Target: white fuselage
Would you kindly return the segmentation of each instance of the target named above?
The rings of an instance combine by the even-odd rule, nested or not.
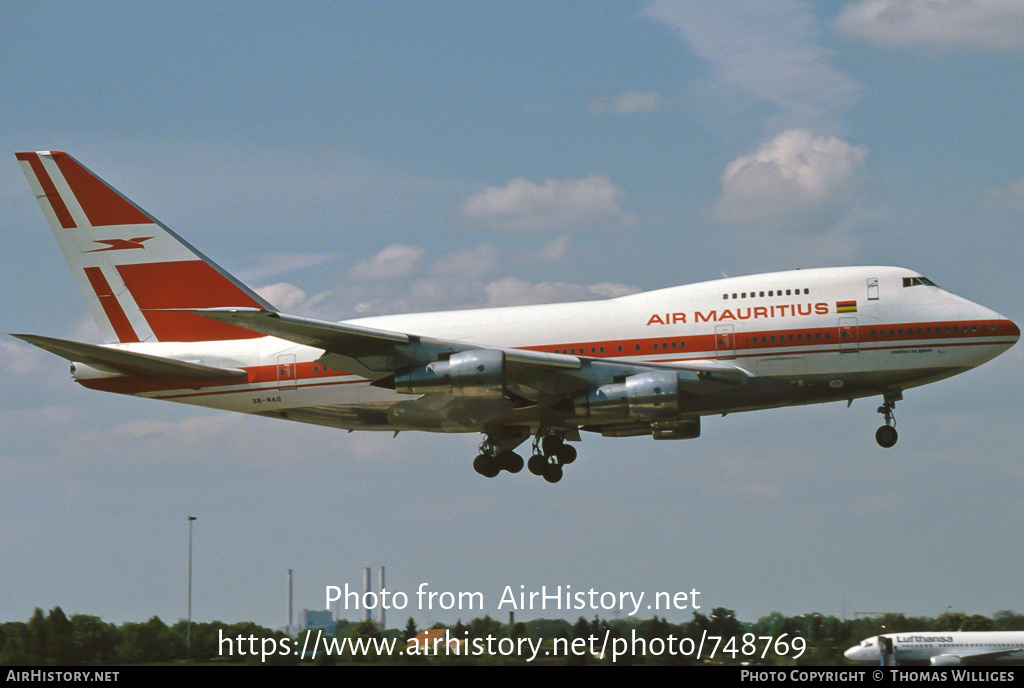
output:
[[[925,631],[888,634],[869,638],[845,651],[845,657],[852,661],[863,663],[882,663],[884,651],[883,640],[891,646],[891,659],[897,664],[930,664],[936,666],[950,666],[970,664],[1011,664],[1024,662],[1024,632],[1018,631],[986,632],[964,632]]]
[[[1016,324],[993,311],[942,290],[908,269],[887,267],[850,267],[791,271],[725,279],[597,301],[371,317],[348,322],[368,327],[463,342],[482,347],[520,348],[592,358],[672,365],[712,359],[777,383],[763,389],[744,389],[692,399],[680,412],[688,416],[847,399],[894,392],[954,375],[986,362],[1012,346],[1020,336]],[[78,380],[87,387],[351,429],[394,430],[386,410],[411,396],[371,385],[364,379],[326,366],[318,361],[324,351],[271,337],[242,340],[180,343],[171,342],[110,345],[119,348],[210,365],[246,369],[247,381],[183,388],[178,384],[116,376]]]

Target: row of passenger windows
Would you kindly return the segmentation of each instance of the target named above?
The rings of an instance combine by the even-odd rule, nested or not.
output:
[[[874,337],[934,334],[965,334],[989,331],[996,332],[996,325],[986,325],[932,327],[877,329],[870,330],[870,337]],[[780,335],[764,335],[745,338],[747,343],[758,344],[767,344],[791,342],[831,341],[832,331]],[[603,346],[593,346],[589,347],[581,346],[572,348],[553,349],[551,353],[574,354],[604,354],[607,349]],[[686,341],[675,341],[653,342],[652,347],[654,351],[686,349]],[[641,351],[642,344],[635,344],[634,348],[637,352]],[[617,345],[616,352],[623,353],[623,345]],[[843,338],[849,338],[849,333],[843,332]]]
[[[887,330],[876,330],[872,329],[870,332],[870,337],[885,336],[901,336],[905,333],[908,335],[936,334],[979,333],[979,325],[965,326],[946,326],[943,328],[937,327],[915,328],[891,328]],[[983,332],[987,329],[992,332],[996,332],[996,325],[993,324],[988,326],[980,325],[980,331]]]
[[[770,343],[800,341],[818,341],[831,339],[831,332],[825,332],[824,335],[820,332],[815,333],[780,335],[777,338],[776,335],[755,337],[747,341],[755,344],[760,343]]]
[[[659,344],[658,342],[653,343],[653,350],[685,349],[686,345],[686,341],[666,341]],[[588,354],[587,347],[577,347],[558,349],[551,350],[552,353],[573,354]],[[593,354],[598,353],[605,353],[605,346],[600,346],[596,347],[592,346],[589,349],[589,353]],[[623,353],[623,345],[617,345],[617,352]],[[635,351],[641,351],[641,344],[635,344]]]
[[[760,291],[742,292],[729,294],[724,292],[723,299],[754,298],[758,298],[767,296],[772,297],[787,296],[804,294],[805,295],[809,294],[809,287],[802,289],[795,289]]]

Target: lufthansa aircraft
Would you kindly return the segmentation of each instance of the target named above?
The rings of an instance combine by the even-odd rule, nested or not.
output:
[[[473,468],[487,477],[523,469],[524,459],[513,450],[532,437],[528,469],[553,483],[561,479],[563,466],[574,461],[582,430],[609,437],[650,436],[657,440],[698,438],[702,416],[881,395],[884,421],[875,438],[885,448],[897,443],[894,409],[904,390],[946,378],[982,364],[1010,348],[1020,337],[1018,326],[997,313],[945,291],[916,271],[894,267],[852,267],[800,270],[725,279],[599,301],[373,317],[336,323],[282,313],[64,152],[28,152],[16,154],[106,342],[94,345],[35,335],[14,335],[70,361],[73,378],[87,388],[268,416],[352,430],[471,432],[485,435]]]
[[[935,666],[984,665],[999,664],[1019,664],[1024,662],[1024,631],[1004,631],[1000,632],[913,632],[890,634],[871,637],[844,652],[846,658],[854,662],[888,664],[919,664]]]

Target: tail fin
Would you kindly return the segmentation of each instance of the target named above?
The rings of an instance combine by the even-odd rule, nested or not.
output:
[[[16,156],[70,266],[106,342],[173,341],[199,341],[253,338],[261,334],[177,310],[217,307],[251,307],[274,310],[272,306],[69,155],[60,151],[20,152]]]

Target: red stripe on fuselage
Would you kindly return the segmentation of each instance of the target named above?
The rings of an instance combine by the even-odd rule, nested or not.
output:
[[[258,338],[264,335],[232,325],[215,321],[195,314],[175,312],[161,309],[193,309],[223,307],[263,308],[224,275],[202,260],[125,264],[116,266],[118,271],[159,341],[204,341]]]
[[[89,221],[94,226],[128,225],[137,224],[152,224],[153,220],[91,172],[82,166],[69,155],[59,152],[53,152],[53,157],[64,178]]]
[[[987,320],[983,321],[951,321],[872,325],[860,325],[850,331],[857,335],[853,338],[843,338],[839,326],[769,330],[740,330],[728,334],[732,342],[721,347],[742,355],[757,355],[760,350],[786,347],[829,346],[826,350],[838,351],[839,344],[858,345],[861,350],[872,348],[872,343],[898,341],[905,342],[912,341],[914,346],[941,346],[951,339],[987,337],[1019,337],[1019,329],[1009,320]],[[671,335],[624,340],[578,341],[566,344],[520,347],[527,350],[580,355],[595,358],[614,358],[646,355],[689,354],[706,358],[716,355],[716,334],[708,333],[697,335]]]
[[[37,153],[26,153],[16,153],[17,160],[28,162],[55,214],[62,228],[67,229],[77,228],[68,209],[44,167]]]
[[[102,272],[99,267],[85,267],[84,271],[101,306],[115,332],[120,342],[124,343],[139,342],[140,340]]]
[[[157,398],[167,399],[230,394],[247,394],[264,389],[273,389],[279,374],[276,364],[247,367],[247,385],[264,384],[264,388],[240,387],[237,380],[219,382],[199,381],[193,386],[185,385],[179,380],[157,380],[134,377],[98,378],[78,381],[87,388],[123,394],[155,394]],[[930,340],[915,342],[913,346],[942,346],[947,347],[1012,345],[1020,333],[1016,325],[1006,320],[921,323],[922,328],[933,327]],[[629,358],[631,362],[669,363],[713,359],[718,356],[714,348],[714,334],[685,338],[690,345],[681,350],[653,349],[654,340],[661,344],[666,338],[635,340],[610,340],[599,343],[608,349],[623,345],[623,352],[608,352],[582,355],[592,358]],[[722,358],[764,357],[823,354],[840,354],[839,340],[834,336],[827,342],[806,339],[806,333],[823,332],[828,329],[834,333],[838,328],[816,328],[808,330],[781,330],[758,332],[757,336],[787,336],[787,341],[747,346],[737,341],[737,355]],[[286,382],[300,388],[328,385],[368,382],[362,379],[338,381],[336,377],[352,375],[311,361],[296,364],[295,378]],[[900,344],[892,343],[870,346],[861,341],[860,351],[898,350],[909,346],[901,340]],[[658,355],[675,354],[679,357],[636,361],[637,354]],[[805,340],[788,342],[788,333],[804,332]],[[540,347],[520,347],[528,350],[551,351],[557,347],[548,345]],[[691,344],[699,340],[712,348],[703,350]],[[982,338],[1002,337],[1004,341],[970,341]],[[936,328],[942,329],[942,336],[949,338],[936,340]],[[827,344],[827,348],[806,349],[817,344]],[[904,325],[904,329],[911,327],[916,331],[918,324]],[[869,326],[863,328],[881,330],[880,326]],[[641,344],[641,352],[634,351],[636,344]],[[979,332],[970,332],[971,327],[979,327]],[[161,392],[182,392],[178,394],[158,394]],[[948,325],[951,334],[944,334]],[[963,327],[968,327],[968,333],[963,333]],[[898,332],[899,324],[892,327]],[[189,392],[189,388],[202,391]]]

